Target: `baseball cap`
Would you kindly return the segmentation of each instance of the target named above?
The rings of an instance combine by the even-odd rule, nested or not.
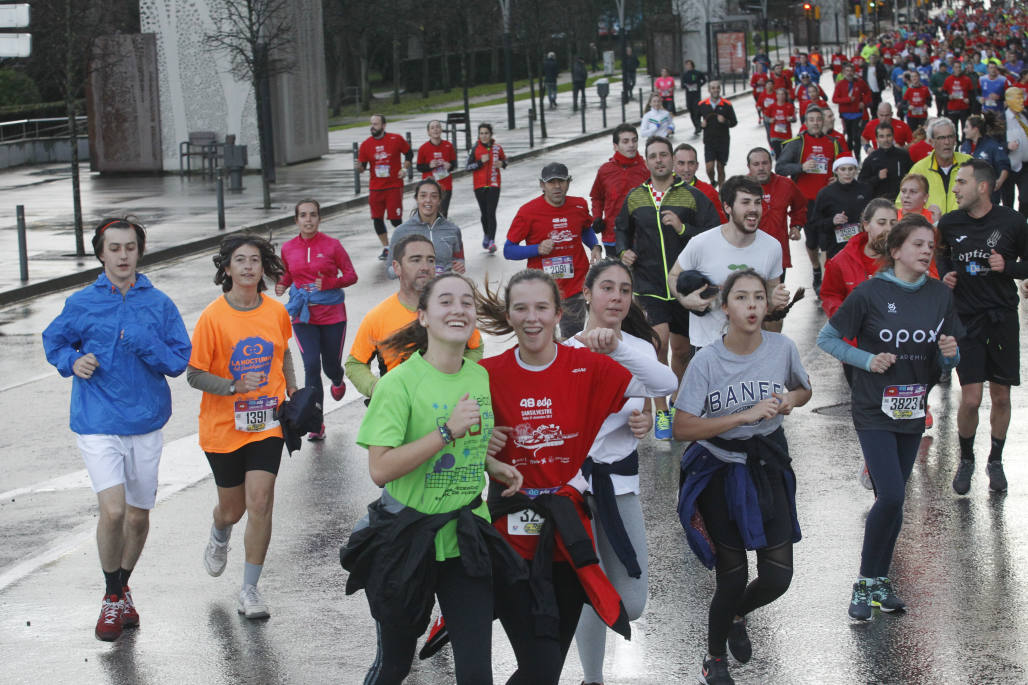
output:
[[[568,169],[564,164],[553,162],[544,166],[540,175],[540,180],[544,182],[556,179],[570,180],[570,175]]]

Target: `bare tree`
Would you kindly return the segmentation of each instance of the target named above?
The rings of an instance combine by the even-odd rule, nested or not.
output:
[[[274,159],[271,118],[270,80],[273,76],[290,71],[294,65],[291,49],[292,29],[288,22],[289,0],[214,0],[211,5],[211,16],[216,30],[203,38],[209,50],[225,53],[230,59],[233,74],[240,80],[249,80],[254,90],[257,112],[261,167],[263,202],[264,209],[271,209],[270,185],[274,169]]]

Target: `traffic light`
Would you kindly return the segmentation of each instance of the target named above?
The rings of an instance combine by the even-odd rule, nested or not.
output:
[[[803,8],[806,19],[813,19],[813,7],[811,3],[807,2],[808,3],[803,3]]]

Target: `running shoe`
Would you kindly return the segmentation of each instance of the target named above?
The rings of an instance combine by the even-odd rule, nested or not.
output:
[[[867,490],[873,490],[873,484],[866,463],[861,466],[862,467],[859,479],[860,484]]]
[[[389,253],[388,247],[384,247],[378,258],[379,261],[383,261],[387,260]]]
[[[270,611],[268,606],[259,592],[256,586],[247,584],[240,590],[239,597],[238,612],[245,615],[246,619],[258,619],[270,617]]]
[[[316,442],[324,440],[326,435],[326,429],[323,423],[319,432],[313,432],[309,433],[307,437],[309,441]]]
[[[103,641],[114,641],[121,635],[123,627],[122,618],[124,603],[117,595],[112,594],[103,598],[100,614],[95,629],[96,638]]]
[[[822,270],[818,269],[813,272],[813,280],[812,284],[817,298],[820,298],[820,292],[822,281]]]
[[[872,615],[871,594],[871,589],[865,580],[861,580],[853,584],[853,589],[851,601],[848,611],[849,616],[854,619],[864,621],[870,620]]]
[[[667,441],[672,439],[671,416],[670,411],[662,410],[657,410],[655,420],[655,439]]]
[[[1003,492],[1007,490],[1008,484],[1001,461],[988,461],[986,468],[987,474],[989,478],[989,489],[993,492]]]
[[[330,394],[334,400],[339,401],[343,398],[346,392],[346,386],[345,381],[337,385],[332,385],[330,388]]]
[[[424,660],[429,658],[435,654],[451,640],[443,616],[440,614],[438,618],[432,624],[428,637],[418,655],[420,660]]]
[[[494,240],[490,240],[487,249],[490,255],[491,254],[495,254],[497,250],[497,247]]]
[[[227,555],[229,550],[228,539],[223,543],[220,543],[215,539],[213,534],[214,528],[212,524],[211,534],[203,556],[203,563],[209,575],[216,577],[222,574],[227,564]],[[228,529],[228,536],[230,539],[231,533],[231,525]]]
[[[925,428],[926,430],[932,428],[934,424],[934,418],[929,408],[926,407]]]
[[[906,607],[905,603],[896,595],[890,579],[886,577],[877,577],[871,588],[871,605],[879,607],[884,612],[891,612],[899,610],[904,610]]]
[[[738,620],[734,620],[728,634],[727,641],[728,650],[739,663],[744,664],[748,662],[752,655],[752,645],[747,633],[746,626],[746,620],[743,618]]]
[[[134,605],[130,589],[127,585],[123,587],[123,609],[121,617],[122,627],[127,629],[139,626],[139,615]]]
[[[706,685],[734,685],[735,682],[729,674],[726,658],[722,657],[712,657],[704,661],[700,678],[700,682]]]
[[[952,482],[952,486],[955,492],[960,495],[964,495],[968,493],[970,486],[974,468],[974,461],[970,459],[961,459],[956,473]]]

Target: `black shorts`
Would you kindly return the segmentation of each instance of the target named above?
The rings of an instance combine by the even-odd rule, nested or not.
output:
[[[689,333],[689,312],[676,300],[663,300],[656,297],[642,295],[636,297],[636,301],[644,311],[651,326],[656,326],[662,324],[668,324],[670,332],[676,334],[688,337]]]
[[[717,140],[708,142],[704,141],[704,161],[708,163],[718,161],[726,165],[728,162],[730,143],[729,139]]]
[[[956,370],[962,386],[987,381],[1008,386],[1020,385],[1019,366],[1019,322],[1017,310],[1001,311],[994,310],[964,322],[967,332],[967,336],[959,340],[960,361]]]
[[[816,229],[809,226],[804,226],[803,228],[805,245],[807,249],[820,249],[821,237]],[[808,200],[807,215],[808,219],[813,217],[814,200]]]
[[[247,471],[261,470],[277,475],[281,459],[284,442],[283,437],[270,437],[259,441],[249,443],[230,453],[205,452],[217,485],[223,488],[237,487],[244,484]]]

